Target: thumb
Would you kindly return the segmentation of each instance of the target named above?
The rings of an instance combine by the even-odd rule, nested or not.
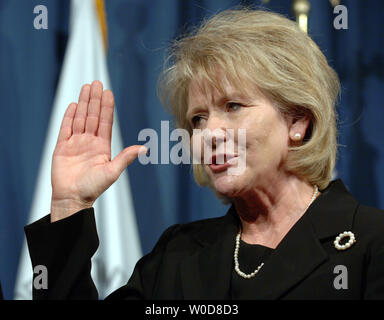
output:
[[[123,171],[135,160],[139,154],[147,152],[147,148],[143,146],[139,145],[135,145],[128,147],[121,151],[109,164],[111,171],[116,175],[116,179],[119,177],[122,172]]]

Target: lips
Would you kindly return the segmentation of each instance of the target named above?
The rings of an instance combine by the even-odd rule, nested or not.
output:
[[[224,154],[226,155],[213,155],[212,158],[212,164],[209,165],[209,166],[213,173],[219,173],[224,171],[228,169],[236,160],[238,156],[236,155],[228,155]],[[223,163],[217,163],[217,161],[220,162],[225,162]]]

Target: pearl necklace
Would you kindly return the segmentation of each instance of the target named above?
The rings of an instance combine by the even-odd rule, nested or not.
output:
[[[234,260],[236,273],[240,276],[247,279],[254,277],[264,265],[264,263],[261,263],[252,273],[248,274],[245,273],[240,270],[239,265],[238,257],[240,245],[241,232],[241,228],[240,230],[236,236],[235,241]],[[317,185],[314,185],[314,190],[312,198],[310,202],[306,208],[304,212],[306,211],[316,198],[316,197],[318,193],[318,189]]]

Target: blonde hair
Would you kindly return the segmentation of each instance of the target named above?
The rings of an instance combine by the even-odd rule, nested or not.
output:
[[[166,66],[159,80],[159,95],[163,103],[175,117],[177,127],[185,128],[191,133],[192,129],[186,118],[188,106],[188,91],[191,80],[196,78],[206,81],[219,90],[223,90],[217,70],[223,70],[228,81],[238,89],[243,91],[255,84],[265,95],[272,99],[282,114],[296,117],[309,116],[310,122],[302,145],[290,147],[286,167],[292,173],[323,189],[329,184],[336,161],[337,149],[337,137],[335,105],[340,88],[338,76],[328,64],[324,55],[312,39],[298,27],[296,23],[278,14],[265,11],[243,8],[224,11],[206,21],[198,28],[174,42],[169,55]],[[210,185],[202,165],[194,164],[194,176],[197,183],[203,186]]]

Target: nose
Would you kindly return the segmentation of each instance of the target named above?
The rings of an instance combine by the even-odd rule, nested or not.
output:
[[[204,143],[212,146],[212,149],[215,149],[220,145],[226,141],[226,128],[227,128],[225,120],[223,119],[219,116],[215,114],[211,114],[207,120],[204,135]]]

